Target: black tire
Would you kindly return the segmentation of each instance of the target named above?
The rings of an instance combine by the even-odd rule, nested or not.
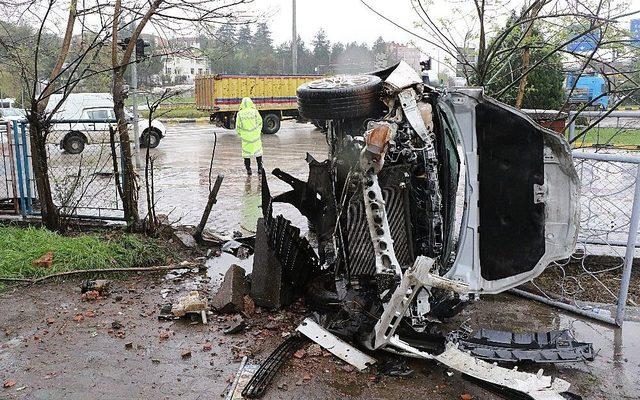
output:
[[[161,133],[154,129],[145,130],[140,138],[140,148],[155,148],[159,145],[161,138]]]
[[[235,129],[235,117],[228,116],[224,116],[223,119],[223,126],[224,128],[232,130]]]
[[[66,153],[71,154],[78,154],[82,153],[86,144],[86,140],[81,134],[73,132],[69,132],[64,138],[62,142],[62,147]]]
[[[314,278],[307,286],[304,296],[306,305],[312,309],[325,312],[332,311],[337,311],[342,307],[337,292],[331,287],[333,283],[333,276],[329,274],[325,274]]]
[[[364,117],[375,117],[380,115],[384,109],[384,105],[380,99],[382,82],[379,77],[371,75],[340,75],[321,79],[303,84],[297,89],[298,107],[300,114],[305,118],[313,120],[322,120],[345,119]]]
[[[328,127],[327,126],[327,121],[323,120],[311,120],[312,124],[318,129],[323,132],[326,132]]]
[[[263,122],[262,133],[267,134],[274,134],[279,131],[281,123],[281,119],[278,115],[273,113],[270,113],[263,116]]]

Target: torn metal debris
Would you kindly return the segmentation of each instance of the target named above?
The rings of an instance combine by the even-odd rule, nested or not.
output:
[[[340,339],[311,319],[307,318],[295,329],[311,340],[341,359],[357,368],[361,371],[376,363],[376,360]]]
[[[460,349],[468,352],[475,357],[490,361],[519,363],[523,362],[546,363],[561,363],[585,361],[591,361],[595,358],[592,343],[577,342],[568,330],[544,332],[531,332],[517,333],[485,329],[480,329],[468,337],[455,340],[458,344]]]

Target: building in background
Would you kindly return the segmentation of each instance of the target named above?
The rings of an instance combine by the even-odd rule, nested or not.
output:
[[[209,64],[206,56],[197,41],[186,44],[182,47],[170,46],[177,49],[173,51],[167,48],[166,55],[163,60],[163,83],[168,84],[194,84],[196,76],[205,75],[210,73]]]
[[[422,71],[421,70],[420,61],[421,61],[422,55],[419,49],[413,46],[409,45],[401,44],[393,42],[389,42],[387,45],[387,54],[388,60],[392,63],[397,62],[403,60],[409,64],[413,68],[418,72]]]

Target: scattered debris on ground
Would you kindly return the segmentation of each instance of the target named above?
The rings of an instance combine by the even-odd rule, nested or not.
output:
[[[207,323],[207,313],[209,310],[208,302],[206,298],[201,298],[199,291],[191,291],[189,294],[178,299],[177,303],[173,304],[171,308],[171,314],[176,317],[180,318],[188,314],[196,314],[201,316],[203,325]]]
[[[95,291],[99,293],[99,295],[103,296],[108,295],[111,284],[111,280],[101,279],[95,280],[86,280],[82,281],[81,286],[81,293],[86,293],[90,291]]]
[[[32,261],[32,265],[36,267],[45,268],[51,268],[53,261],[53,252],[49,251],[37,259]]]

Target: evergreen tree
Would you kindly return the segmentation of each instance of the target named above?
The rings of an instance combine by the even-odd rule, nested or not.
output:
[[[276,67],[273,44],[269,27],[266,23],[258,23],[255,35],[254,33],[252,44],[254,57],[249,60],[248,72],[254,74],[273,74],[273,71]]]
[[[331,63],[331,45],[328,39],[324,30],[320,29],[316,34],[312,42],[313,48],[313,59],[315,65],[319,67],[322,66],[324,67],[320,69],[328,70],[328,68]]]
[[[564,91],[563,87],[564,75],[560,52],[556,52],[529,72],[523,101],[522,108],[556,109],[562,106],[564,99]],[[492,67],[496,77],[485,86],[488,94],[497,93],[505,87],[520,78],[524,71],[522,61],[523,45],[519,43],[526,27],[519,24],[507,37],[501,47],[505,49],[515,49],[509,56],[494,58]],[[530,55],[530,66],[535,65],[552,50],[548,48],[547,41],[539,29],[534,25],[529,43]],[[511,87],[504,95],[501,100],[514,106],[518,90],[518,84]],[[516,17],[514,13],[507,22],[506,27],[514,27]]]

